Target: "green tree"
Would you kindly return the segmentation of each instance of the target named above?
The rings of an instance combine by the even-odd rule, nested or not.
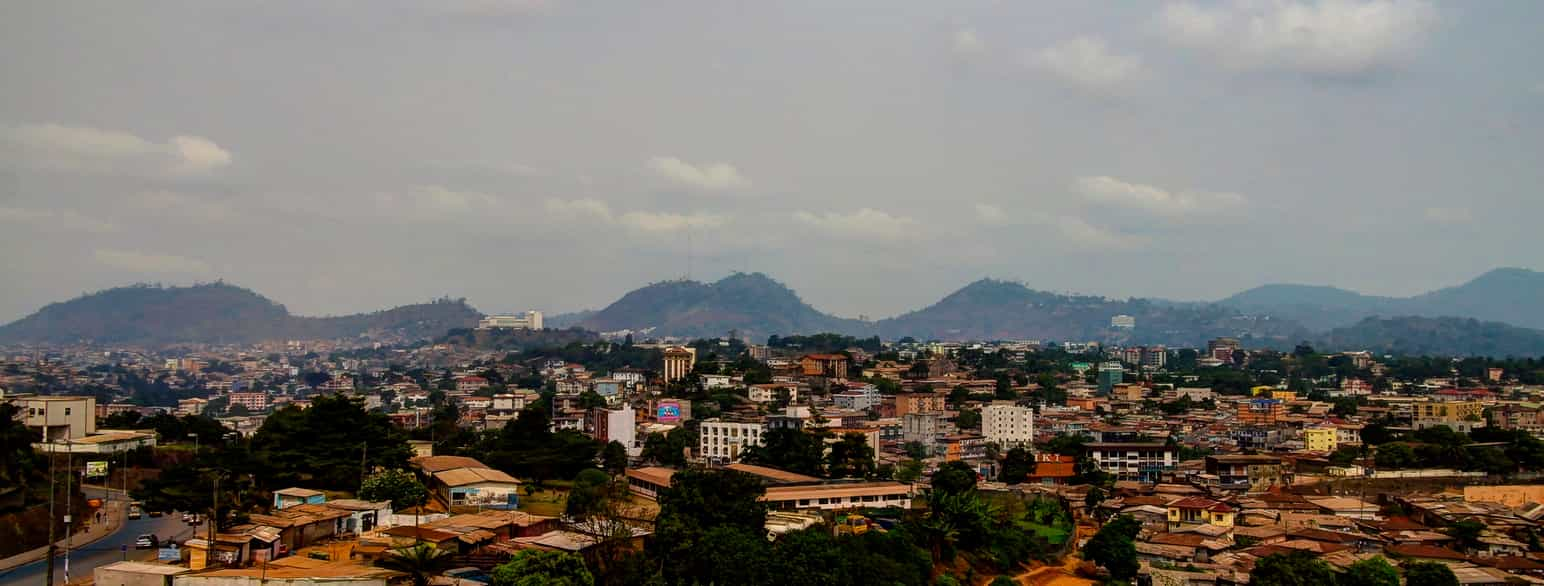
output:
[[[923,465],[922,461],[915,459],[909,459],[902,462],[901,466],[896,471],[894,477],[897,481],[908,483],[914,482],[921,477],[923,470]]]
[[[1459,582],[1452,570],[1445,564],[1438,562],[1430,562],[1416,561],[1403,564],[1403,568],[1407,586],[1458,586]]]
[[[671,487],[662,491],[657,498],[660,508],[656,519],[655,538],[651,544],[653,557],[663,560],[686,560],[695,555],[696,547],[710,530],[724,527],[754,535],[762,535],[767,508],[759,499],[766,492],[763,483],[754,476],[730,470],[686,469],[673,474]],[[664,564],[663,577],[672,582],[685,582],[693,568],[688,565]]]
[[[612,474],[619,474],[623,472],[627,466],[628,460],[626,449],[620,442],[614,441],[609,441],[603,449],[601,458],[605,469]]]
[[[1135,576],[1139,568],[1134,540],[1140,530],[1141,524],[1129,515],[1122,515],[1107,523],[1085,544],[1082,554],[1083,558],[1093,562],[1108,571],[1115,580],[1129,581]]]
[[[1466,519],[1450,524],[1446,529],[1447,534],[1452,537],[1461,548],[1468,550],[1476,549],[1481,545],[1480,539],[1486,529],[1486,524],[1470,519]]]
[[[0,404],[0,486],[9,487],[26,487],[41,469],[39,464],[40,460],[31,444],[41,441],[41,435],[22,424],[20,417],[20,407],[8,402]]]
[[[1399,469],[1414,466],[1417,462],[1416,454],[1409,444],[1401,443],[1389,443],[1378,446],[1374,459],[1375,464],[1378,468],[1387,469]]]
[[[573,479],[573,486],[567,497],[565,513],[570,517],[581,519],[586,518],[594,512],[602,510],[604,502],[614,496],[618,492],[611,476],[600,470],[591,468],[582,471]]]
[[[961,429],[980,429],[982,422],[982,417],[979,411],[968,409],[961,409],[956,418],[956,426]]]
[[[385,469],[368,476],[363,482],[358,493],[359,498],[370,501],[391,501],[393,510],[402,511],[425,504],[429,496],[427,488],[410,472],[400,469]]]
[[[646,437],[641,454],[641,459],[663,466],[683,467],[687,465],[686,449],[695,447],[696,435],[685,429],[676,429],[667,434],[663,433],[651,433]]]
[[[392,554],[381,559],[376,563],[381,567],[405,573],[409,576],[414,586],[428,586],[431,578],[453,567],[454,562],[450,554],[430,544],[425,543],[394,550]]]
[[[846,433],[836,442],[830,445],[826,468],[829,478],[868,478],[875,476],[876,468],[872,450],[862,433]]]
[[[903,449],[909,458],[918,460],[926,458],[930,455],[929,451],[926,445],[919,441],[910,441],[903,444]]]
[[[1257,561],[1250,575],[1250,586],[1323,586],[1335,583],[1337,576],[1331,567],[1311,553],[1299,551],[1289,553],[1269,555]]]
[[[1337,586],[1399,586],[1400,582],[1398,572],[1387,560],[1380,556],[1376,556],[1352,564],[1346,571],[1337,578]]]
[[[269,488],[299,484],[337,490],[357,490],[365,469],[405,467],[411,451],[406,442],[406,437],[383,413],[364,411],[362,400],[339,396],[322,395],[314,398],[309,408],[288,407],[270,414],[250,441],[254,457],[266,468],[260,479]]]
[[[945,464],[933,473],[931,480],[932,491],[936,494],[959,494],[974,491],[978,478],[977,472],[964,462],[954,461]]]
[[[742,456],[742,461],[812,476],[822,476],[824,471],[824,445],[820,436],[797,429],[782,428],[769,431],[762,435],[762,445],[750,447]]]
[[[1036,461],[1032,453],[1021,447],[1015,447],[1008,451],[1002,463],[999,481],[1010,484],[1018,484],[1024,482],[1029,475],[1033,474],[1036,468]]]
[[[494,568],[491,577],[493,586],[589,586],[595,584],[595,578],[587,568],[583,558],[576,554],[566,552],[537,550],[520,550],[509,561]]]

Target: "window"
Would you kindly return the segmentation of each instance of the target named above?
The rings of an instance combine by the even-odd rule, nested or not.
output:
[[[67,406],[64,410],[64,415],[68,417],[69,416],[71,415],[71,408]]]

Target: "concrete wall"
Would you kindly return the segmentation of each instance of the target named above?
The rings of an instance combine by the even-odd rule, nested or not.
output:
[[[1512,507],[1516,507],[1528,502],[1544,502],[1544,485],[1517,485],[1477,486],[1469,485],[1463,487],[1464,500],[1470,502],[1478,501],[1499,503]]]

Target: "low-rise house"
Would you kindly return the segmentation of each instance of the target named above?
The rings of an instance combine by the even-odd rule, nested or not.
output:
[[[1170,502],[1165,505],[1168,523],[1170,531],[1191,525],[1211,525],[1219,527],[1232,527],[1235,523],[1235,509],[1223,502],[1203,497],[1190,497]]]
[[[519,480],[501,471],[488,467],[476,459],[457,456],[430,456],[411,459],[411,463],[430,479],[429,485],[432,492],[448,506],[508,506],[517,495],[521,484]]]

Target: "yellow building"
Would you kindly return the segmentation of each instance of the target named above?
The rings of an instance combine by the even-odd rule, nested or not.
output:
[[[1267,395],[1273,391],[1277,390],[1276,387],[1268,385],[1259,385],[1251,388],[1251,396],[1259,396],[1263,394]]]
[[[1304,428],[1303,432],[1306,450],[1318,452],[1331,452],[1336,450],[1338,444],[1337,439],[1337,431],[1335,427],[1324,426]]]
[[[1270,398],[1282,401],[1293,401],[1297,400],[1297,395],[1295,391],[1285,390],[1272,390],[1269,392]]]
[[[1168,525],[1171,530],[1194,525],[1210,525],[1218,527],[1233,527],[1235,522],[1235,511],[1228,505],[1219,501],[1203,497],[1190,497],[1172,502],[1166,505]]]
[[[1483,427],[1485,404],[1479,401],[1439,401],[1415,404],[1413,421],[1415,429],[1423,429],[1443,425],[1461,433],[1468,433],[1474,428]]]

